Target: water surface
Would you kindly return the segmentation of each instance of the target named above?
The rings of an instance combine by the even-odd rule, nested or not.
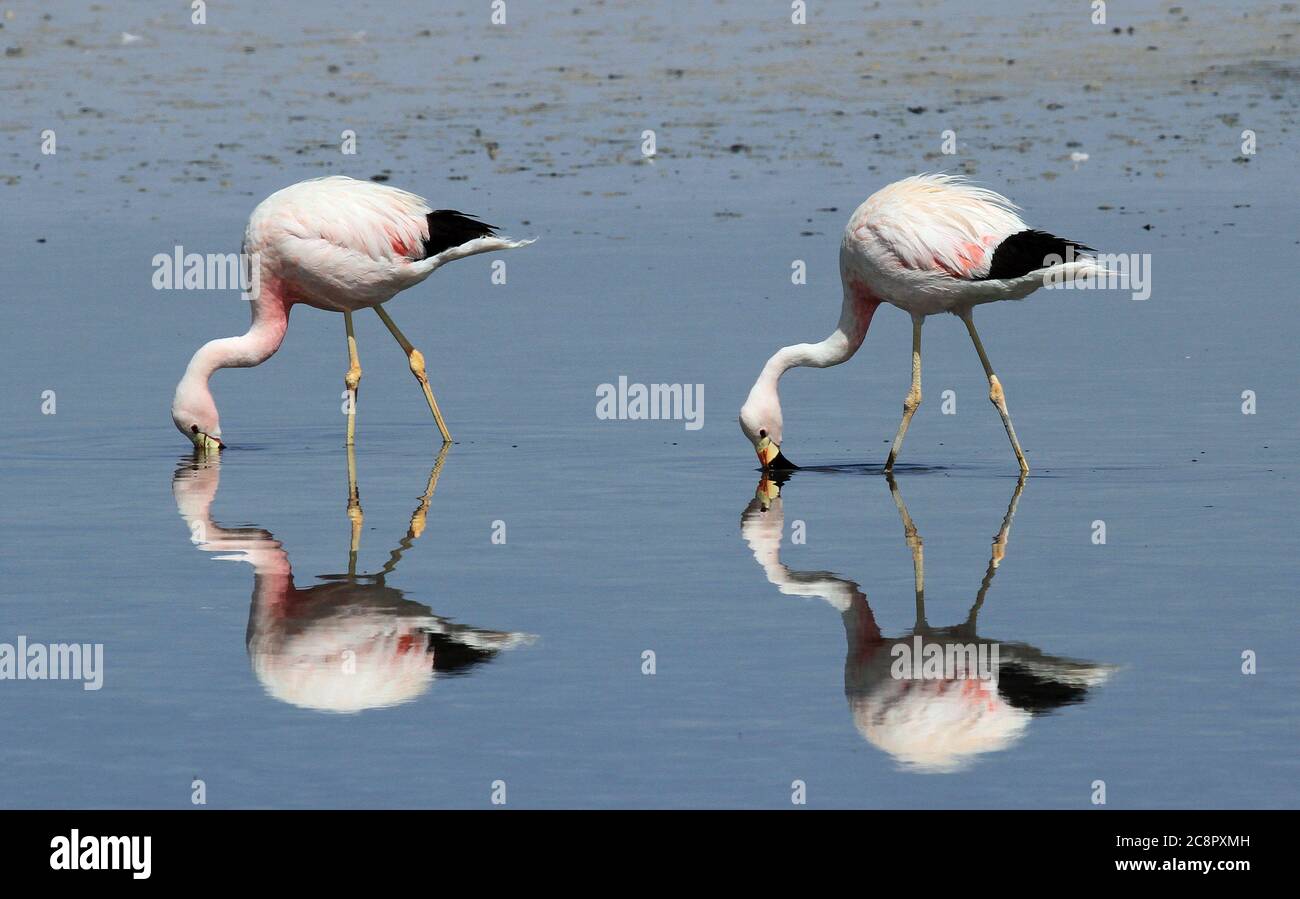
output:
[[[1295,535],[1298,521],[1295,297],[1287,261],[1296,254],[1294,12],[1267,4],[1242,17],[1140,5],[1113,35],[1062,3],[1053,27],[934,2],[904,13],[825,3],[802,31],[741,4],[605,4],[562,15],[510,4],[511,25],[495,30],[467,10],[436,17],[366,4],[315,4],[310,14],[235,3],[199,29],[141,2],[5,20],[0,141],[6,384],[0,439],[6,514],[0,640],[104,643],[104,689],[68,683],[0,682],[0,803],[9,806],[188,806],[196,777],[213,807],[488,807],[494,781],[506,782],[510,807],[787,807],[797,779],[814,807],[1087,807],[1100,779],[1110,807],[1252,807],[1296,805]],[[356,463],[362,517],[355,560],[340,395],[347,358],[339,317],[296,309],[285,346],[267,365],[214,378],[228,450],[218,464],[193,461],[166,414],[175,382],[198,344],[247,327],[237,291],[153,291],[155,253],[235,251],[250,207],[280,185],[326,173],[379,176],[540,242],[508,256],[508,283],[494,286],[486,257],[450,265],[390,308],[420,349],[457,442],[437,469],[437,433],[399,350],[374,316],[358,317],[362,378]],[[734,415],[764,360],[779,345],[824,337],[838,316],[837,240],[850,210],[887,180],[936,167],[966,172],[1017,199],[1033,223],[1115,252],[1153,254],[1153,294],[1047,292],[980,311],[979,324],[1034,470],[1023,489],[964,327],[936,317],[925,328],[925,394],[892,489],[880,471],[909,381],[909,320],[883,309],[850,364],[783,379],[788,455],[809,469],[764,489]],[[995,641],[1021,663],[1018,684],[978,697],[990,711],[962,745],[944,723],[971,710],[938,694],[891,697],[871,658],[915,633]],[[704,385],[704,424],[596,420],[596,387],[619,379]],[[924,619],[917,604],[915,535],[924,551]],[[1242,129],[1259,133],[1260,153],[1240,161]],[[358,132],[358,155],[337,152],[342,130]],[[38,134],[56,130],[58,154],[40,156]],[[645,128],[659,138],[652,164],[639,152]],[[938,151],[945,128],[959,135],[955,158]],[[790,283],[793,260],[807,262],[808,284]],[[56,391],[57,415],[40,414],[44,390]],[[1242,415],[1242,391],[1256,393],[1258,413]],[[1258,675],[1240,673],[1244,651],[1258,657]],[[338,679],[348,649],[358,673]]]

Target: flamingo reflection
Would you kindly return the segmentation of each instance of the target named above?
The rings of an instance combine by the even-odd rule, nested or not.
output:
[[[214,455],[196,456],[177,467],[172,486],[179,513],[190,528],[192,542],[205,552],[218,553],[217,559],[246,562],[253,567],[254,580],[246,643],[253,672],[268,694],[291,705],[314,710],[345,713],[397,705],[422,696],[437,676],[461,674],[503,651],[533,641],[531,635],[482,629],[453,623],[386,583],[404,553],[423,532],[427,513],[447,452],[440,454],[405,534],[377,574],[357,574],[356,565],[362,518],[355,476],[355,462],[349,446],[349,516],[353,526],[347,573],[319,576],[320,583],[301,588],[296,585],[287,552],[268,530],[255,527],[222,527],[210,516],[220,477],[220,458]]]
[[[982,754],[1007,750],[1022,738],[1034,717],[1086,700],[1090,690],[1104,682],[1114,670],[1113,666],[1049,655],[1025,643],[994,640],[978,634],[977,618],[1005,552],[1024,479],[1018,481],[992,548],[991,556],[975,599],[964,622],[949,627],[930,626],[925,613],[923,543],[893,478],[887,478],[913,559],[915,591],[915,623],[910,631],[897,637],[884,636],[858,583],[825,571],[795,571],[780,562],[784,515],[780,484],[765,476],[742,515],[742,534],[769,581],[785,595],[823,598],[841,613],[847,639],[844,688],[855,726],[866,740],[895,759],[904,769],[922,772],[949,772],[964,769]],[[937,666],[933,676],[916,677],[915,659],[922,647],[934,658],[994,658],[992,677],[983,676],[976,666],[957,672]]]

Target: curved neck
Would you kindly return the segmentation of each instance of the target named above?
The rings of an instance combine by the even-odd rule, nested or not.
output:
[[[205,379],[218,369],[229,367],[252,367],[260,364],[277,351],[286,333],[289,307],[276,293],[263,289],[252,302],[252,325],[246,333],[240,336],[212,340],[198,350],[187,367],[186,378],[197,375]]]
[[[780,376],[793,367],[804,366],[823,368],[840,364],[851,358],[862,344],[875,311],[880,302],[861,282],[846,278],[840,319],[836,328],[828,337],[817,343],[804,343],[783,347],[768,360],[757,382],[774,391]]]
[[[287,320],[291,303],[285,300],[276,282],[269,283],[264,275],[252,301],[252,325],[244,335],[212,340],[200,347],[189,363],[177,389],[178,398],[193,392],[209,392],[208,381],[216,370],[228,367],[251,367],[261,364],[278,350],[287,330]]]

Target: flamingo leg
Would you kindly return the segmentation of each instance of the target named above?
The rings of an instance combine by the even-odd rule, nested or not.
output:
[[[359,491],[356,472],[355,445],[349,441],[347,445],[347,460],[349,484],[349,497],[347,507],[347,514],[351,524],[348,570],[349,577],[355,577],[359,545],[364,517],[359,500]]]
[[[975,327],[971,310],[967,309],[960,315],[966,325],[987,376],[990,386],[989,398],[998,410],[1018,461],[1022,475],[1028,473],[1029,466],[1018,441],[1007,407],[1003,390],[999,380],[993,370]]]
[[[921,381],[921,331],[924,316],[914,315],[912,335],[912,377],[910,389],[904,401],[903,416],[885,466],[885,472],[891,472],[902,445],[911,420],[922,400]]]
[[[357,349],[352,316],[351,312],[345,310],[344,315],[349,357],[349,368],[345,376],[345,383],[348,391],[347,432],[346,444],[350,447],[354,444],[355,436],[355,417],[358,387],[362,372]]]
[[[445,444],[450,443],[452,439],[428,382],[425,369],[424,357],[420,351],[414,347],[380,305],[373,308],[407,355],[411,371],[420,384]]]
[[[355,447],[355,416],[357,400],[357,391],[362,372],[357,351],[352,314],[345,310],[344,314],[350,365],[344,380],[348,391],[348,412],[346,445],[349,486],[349,497],[347,507],[347,514],[351,524],[348,574],[354,576],[364,516],[360,504],[356,470]]]

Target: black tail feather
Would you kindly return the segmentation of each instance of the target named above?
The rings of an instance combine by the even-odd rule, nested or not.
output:
[[[989,271],[981,280],[999,280],[1016,278],[1049,266],[1048,257],[1055,257],[1055,261],[1095,253],[1091,247],[1041,231],[1031,229],[1018,232],[1005,239],[995,248]]]
[[[493,236],[497,227],[481,222],[471,216],[455,210],[436,210],[426,215],[430,235],[423,244],[426,259],[443,251],[463,244],[480,237]]]

